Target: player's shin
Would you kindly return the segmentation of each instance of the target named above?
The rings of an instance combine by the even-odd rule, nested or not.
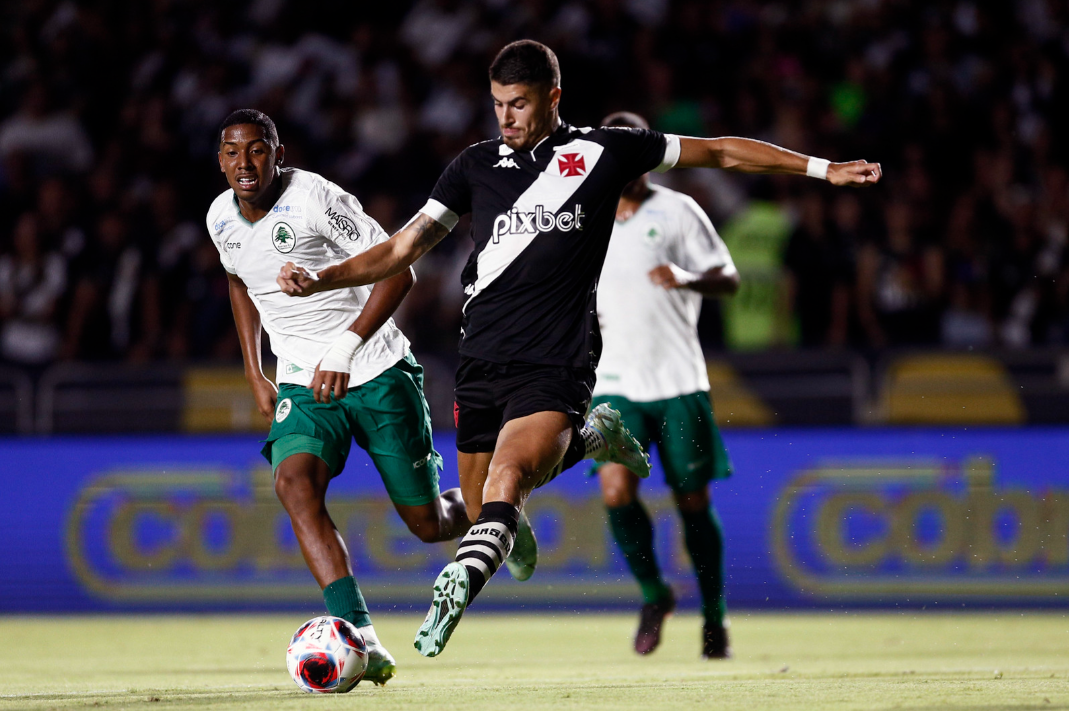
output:
[[[505,501],[485,502],[477,520],[460,543],[456,557],[456,562],[464,566],[468,574],[469,588],[467,603],[470,604],[508,556],[512,549],[517,531],[519,515],[518,508]]]

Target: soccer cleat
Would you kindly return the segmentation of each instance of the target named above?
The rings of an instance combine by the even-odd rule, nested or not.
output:
[[[418,631],[413,645],[422,656],[433,657],[441,653],[462,616],[468,602],[469,580],[466,568],[461,563],[453,562],[445,567],[439,575],[434,584],[432,604],[424,621]]]
[[[370,681],[377,685],[384,685],[396,675],[396,662],[386,648],[377,642],[367,642],[368,652],[368,665],[362,680]]]
[[[594,460],[599,463],[611,462],[621,464],[641,478],[649,478],[651,466],[648,455],[622,422],[621,414],[606,403],[602,403],[593,409],[588,416],[585,426],[598,432],[606,442],[606,451],[604,456]]]
[[[506,559],[505,563],[512,577],[518,581],[525,581],[531,577],[537,564],[537,543],[529,519],[521,509],[519,515],[518,527],[512,551]]]
[[[705,659],[724,659],[732,657],[732,652],[727,631],[729,625],[726,621],[720,625],[713,625],[706,623],[703,628],[703,648],[702,657]]]
[[[667,616],[671,614],[676,606],[674,596],[669,589],[669,594],[667,598],[659,602],[644,604],[640,613],[640,620],[634,643],[634,650],[640,654],[647,654],[655,650],[660,642],[662,624]]]

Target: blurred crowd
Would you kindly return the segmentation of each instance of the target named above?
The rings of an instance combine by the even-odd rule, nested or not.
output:
[[[497,134],[485,76],[490,60],[503,43],[525,36],[544,41],[557,51],[563,72],[562,119],[589,126],[612,110],[644,113],[659,130],[690,135],[743,135],[836,160],[863,158],[882,162],[886,181],[875,189],[854,192],[799,178],[755,178],[710,171],[670,171],[664,180],[700,200],[731,247],[744,281],[735,301],[707,308],[702,338],[734,348],[782,347],[879,349],[901,345],[1021,347],[1069,342],[1069,156],[1062,127],[1069,118],[1069,19],[1065,3],[1043,0],[991,3],[968,0],[813,0],[800,4],[765,0],[425,0],[376,3],[303,0],[25,0],[0,7],[0,343],[0,359],[33,367],[59,360],[240,359],[223,272],[202,220],[211,199],[227,187],[216,163],[216,126],[233,108],[256,107],[276,119],[289,165],[319,171],[355,194],[388,231],[396,229],[423,203],[440,171],[465,146]],[[419,353],[454,353],[461,295],[458,277],[470,247],[464,226],[418,264],[418,282],[398,319]]]

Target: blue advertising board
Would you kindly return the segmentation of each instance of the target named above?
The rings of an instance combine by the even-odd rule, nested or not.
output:
[[[726,582],[729,607],[961,606],[1069,605],[1069,428],[948,430],[766,430],[725,432],[737,474],[711,487],[726,534]],[[267,609],[321,605],[318,589],[306,569],[254,437],[173,437],[0,439],[3,493],[0,497],[0,612],[154,610]],[[578,467],[533,494],[527,508],[540,541],[539,569],[530,581],[518,584],[502,571],[479,600],[485,607],[631,607],[639,595],[608,533],[597,484]],[[455,543],[424,545],[405,530],[367,456],[355,448],[346,469],[331,485],[329,508],[350,546],[356,574],[374,610],[423,608],[435,573],[452,558]],[[696,589],[670,495],[657,466],[641,490],[655,524],[659,560],[672,586],[693,606]],[[442,487],[456,486],[455,450],[448,435],[436,442],[446,461]]]

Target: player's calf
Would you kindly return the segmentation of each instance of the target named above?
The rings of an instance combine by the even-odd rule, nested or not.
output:
[[[396,510],[410,531],[423,542],[432,543],[456,539],[468,531],[471,525],[459,487],[441,493],[437,499],[424,505],[416,506],[395,505]]]

